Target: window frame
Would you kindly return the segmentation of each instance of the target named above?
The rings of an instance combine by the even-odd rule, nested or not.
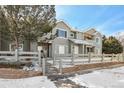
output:
[[[68,35],[67,30],[58,28],[57,29],[56,27],[56,31],[57,37],[60,37],[67,38],[67,33]],[[65,36],[59,36],[59,31],[61,31],[65,32]]]

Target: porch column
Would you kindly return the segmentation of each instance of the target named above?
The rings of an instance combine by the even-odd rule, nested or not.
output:
[[[75,54],[75,48],[73,47],[75,47],[73,43],[72,48],[72,54]]]
[[[85,50],[87,55],[87,46],[85,44]]]
[[[83,43],[82,48],[83,52],[82,52],[84,55],[84,45]]]

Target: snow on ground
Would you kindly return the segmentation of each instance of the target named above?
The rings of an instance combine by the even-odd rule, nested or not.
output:
[[[106,88],[105,87],[109,88],[107,87],[112,88],[124,88],[124,67],[118,67],[120,68],[108,69],[98,70],[91,73],[86,74],[82,75],[77,75],[74,77],[70,77],[69,79],[73,81],[77,84],[79,84],[83,86],[90,87],[95,88],[93,87],[97,88],[101,87],[104,88],[102,87]]]
[[[34,77],[19,79],[0,79],[0,88],[56,88],[55,84],[48,79],[47,78],[46,76],[36,76],[38,77]]]

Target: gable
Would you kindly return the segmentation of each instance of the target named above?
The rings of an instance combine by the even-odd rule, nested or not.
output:
[[[70,31],[70,27],[62,21],[61,21],[57,23],[55,27],[56,28],[64,29],[65,30]]]
[[[101,36],[101,33],[92,28],[93,29],[91,29],[87,31],[83,33],[85,33],[93,35]]]

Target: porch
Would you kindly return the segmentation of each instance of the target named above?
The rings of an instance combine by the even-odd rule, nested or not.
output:
[[[95,46],[91,43],[89,43],[84,40],[82,40],[70,39],[69,42],[70,40],[69,45],[70,43],[69,51],[70,49],[69,53],[80,54],[88,54],[90,52],[95,54]]]

